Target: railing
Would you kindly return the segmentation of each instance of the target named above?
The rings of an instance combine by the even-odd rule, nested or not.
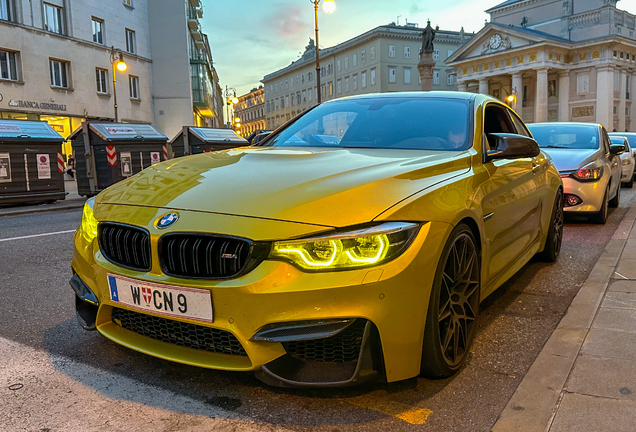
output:
[[[596,24],[600,22],[601,15],[601,11],[591,11],[593,12],[588,12],[577,15],[570,16],[568,19],[568,26],[569,30],[591,26]]]

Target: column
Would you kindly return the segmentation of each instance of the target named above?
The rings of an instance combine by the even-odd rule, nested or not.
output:
[[[570,110],[569,106],[570,92],[570,80],[569,71],[562,71],[559,73],[559,77],[558,106],[558,121],[563,122],[570,122]]]
[[[458,82],[458,91],[461,92],[466,92],[467,90],[467,84],[464,82]]]
[[[512,75],[512,92],[516,94],[516,98],[517,100],[515,109],[519,117],[523,118],[522,115],[523,93],[523,88],[522,73],[516,73]]]
[[[548,67],[537,69],[537,78],[535,102],[535,115],[534,122],[546,122],[548,119]]]
[[[609,131],[613,131],[613,111],[614,89],[614,71],[612,66],[601,66],[597,68],[597,89],[596,96],[597,100],[596,107],[596,121],[604,126]]]
[[[487,95],[489,94],[489,80],[488,78],[484,78],[479,80],[479,93]]]
[[[626,69],[621,69],[619,76],[620,83],[619,94],[619,101],[618,112],[617,112],[619,120],[618,121],[618,126],[617,131],[621,132],[625,131],[626,127],[626,117],[625,113],[626,103],[626,94],[627,76]]]
[[[636,72],[627,79],[631,79],[629,90],[630,94],[631,105],[630,110],[630,131],[636,131],[636,92],[635,94],[636,86]]]

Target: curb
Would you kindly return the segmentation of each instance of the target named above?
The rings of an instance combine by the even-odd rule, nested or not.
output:
[[[636,220],[636,204],[633,204],[619,225],[590,273],[558,325],[546,343],[490,431],[497,432],[517,430],[527,432],[547,432],[551,426],[563,396],[566,383],[600,306]]]
[[[69,201],[68,204],[64,203],[59,205],[54,204],[42,206],[34,207],[29,207],[10,209],[0,209],[0,218],[6,216],[12,216],[29,214],[34,213],[39,213],[53,211],[58,211],[82,208],[84,206],[85,200],[83,199],[77,199],[76,202]]]

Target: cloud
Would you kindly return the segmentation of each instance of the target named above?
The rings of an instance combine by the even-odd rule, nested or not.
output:
[[[297,4],[289,3],[281,3],[273,5],[273,12],[264,18],[263,22],[264,26],[272,30],[272,32],[278,36],[286,42],[296,41],[307,33],[307,30],[311,28],[308,23],[303,20],[303,15],[307,16],[306,10]]]

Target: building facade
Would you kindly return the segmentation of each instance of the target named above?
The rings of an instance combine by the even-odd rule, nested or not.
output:
[[[301,58],[282,69],[267,75],[263,79],[265,98],[265,114],[267,128],[271,129],[279,126],[294,116],[316,104],[317,94],[319,90],[323,101],[346,96],[369,93],[381,93],[401,91],[416,91],[420,89],[419,74],[417,67],[422,40],[422,29],[411,24],[406,26],[387,25],[378,27],[338,45],[320,50],[321,88],[317,90],[315,75],[315,45],[311,39]],[[474,35],[457,32],[438,30],[436,34],[434,58],[435,64],[433,90],[456,90],[454,69],[443,62]]]
[[[611,131],[636,130],[636,107],[633,103],[636,83],[636,16],[617,8],[617,0],[509,0],[488,10],[492,19],[475,37],[452,56],[446,63],[457,69],[459,89],[489,94],[502,100],[513,92],[517,98],[516,109],[525,122],[565,121],[598,122]]]
[[[158,0],[120,0],[109,2],[94,0],[0,0],[0,118],[45,120],[65,138],[85,120],[114,121],[113,67],[111,61],[111,46],[121,51],[128,70],[116,73],[116,84],[118,115],[120,122],[150,123],[169,136],[173,135],[184,125],[194,124],[194,112],[198,109],[193,102],[188,40],[183,37],[183,44],[168,44],[162,36],[178,22],[183,34],[190,25],[187,16],[194,0],[187,3]],[[63,152],[70,153],[70,145],[66,145]],[[180,98],[185,98],[186,102],[181,106]]]
[[[237,130],[238,134],[245,137],[256,131],[266,129],[265,115],[264,90],[263,85],[253,89],[248,93],[238,97],[239,101],[234,107],[234,116],[239,118],[241,126]]]

